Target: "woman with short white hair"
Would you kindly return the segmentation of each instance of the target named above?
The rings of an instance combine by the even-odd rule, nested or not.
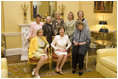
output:
[[[50,45],[52,41],[52,36],[54,36],[54,32],[51,22],[51,17],[49,15],[46,19],[46,23],[44,24],[42,30],[43,28],[44,34],[42,35],[47,36],[47,40],[49,43]]]

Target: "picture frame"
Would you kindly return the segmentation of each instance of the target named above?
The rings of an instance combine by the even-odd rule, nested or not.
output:
[[[113,1],[94,1],[94,13],[112,13],[113,11]]]
[[[54,17],[54,12],[57,11],[57,1],[30,1],[30,11],[31,11],[31,19],[32,21],[35,21],[35,18],[37,14],[37,12],[39,12],[38,14],[40,14],[43,20],[44,18],[46,18],[46,16],[51,16],[51,17]],[[41,8],[39,7],[40,8],[40,12],[39,11],[37,11],[37,8],[39,6],[39,3],[41,3]],[[38,4],[38,6],[36,6],[36,8],[34,7],[34,4]],[[54,3],[54,5],[53,6],[49,4]],[[45,10],[43,6],[47,7]],[[43,13],[40,13],[41,11],[43,11]],[[52,10],[52,7],[54,10]],[[35,3],[34,2],[35,2]],[[47,5],[46,4],[47,4]],[[46,5],[46,6],[45,6]],[[47,9],[48,9],[48,10]],[[46,10],[47,10],[47,11]],[[42,15],[43,14],[43,15]]]

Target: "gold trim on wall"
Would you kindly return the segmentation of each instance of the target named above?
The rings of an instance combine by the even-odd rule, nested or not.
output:
[[[30,5],[31,15],[31,20],[34,21],[36,20],[33,18],[33,4],[32,6],[33,1],[30,1]]]

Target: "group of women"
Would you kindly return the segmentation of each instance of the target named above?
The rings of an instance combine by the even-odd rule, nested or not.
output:
[[[56,16],[55,20],[52,21],[50,16],[49,15],[46,19],[46,23],[40,22],[41,18],[41,16],[39,15],[36,16],[36,22],[31,23],[30,30],[29,34],[27,38],[30,43],[29,47],[29,51],[28,56],[30,58],[35,58],[39,60],[37,64],[36,68],[33,69],[32,75],[35,75],[36,78],[38,78],[40,77],[38,73],[38,72],[43,64],[47,61],[48,57],[47,54],[47,50],[50,46],[51,47],[54,49],[54,53],[56,54],[58,58],[56,67],[55,69],[56,73],[63,75],[62,69],[67,57],[67,51],[72,45],[72,73],[75,74],[76,72],[76,67],[78,63],[79,73],[77,74],[82,75],[83,73],[83,69],[84,65],[83,61],[88,49],[91,42],[90,38],[89,29],[89,25],[88,27],[87,21],[84,17],[84,15],[83,11],[78,11],[77,16],[78,14],[78,18],[75,22],[74,17],[74,16],[72,12],[69,12],[68,15],[68,19],[65,23],[64,20],[60,18],[60,13],[58,12],[54,13],[56,14],[55,18]],[[55,36],[55,37],[52,41],[52,37]],[[46,40],[44,37],[45,35],[47,38]]]

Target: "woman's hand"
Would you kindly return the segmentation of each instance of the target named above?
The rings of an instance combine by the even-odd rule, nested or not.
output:
[[[73,41],[73,42],[75,46],[79,45],[79,43],[75,41]]]
[[[34,57],[30,58],[33,60],[37,60],[38,59]]]
[[[67,50],[65,49],[63,50],[61,51],[63,52],[67,52]]]
[[[56,49],[56,51],[63,51],[60,49]]]
[[[44,53],[47,53],[47,48],[45,48],[44,51]]]
[[[33,38],[31,36],[27,39],[29,41]]]
[[[60,49],[56,49],[56,51],[64,52],[68,51],[66,49],[62,50]]]
[[[83,45],[87,43],[86,42],[83,42],[79,43],[79,45]]]

